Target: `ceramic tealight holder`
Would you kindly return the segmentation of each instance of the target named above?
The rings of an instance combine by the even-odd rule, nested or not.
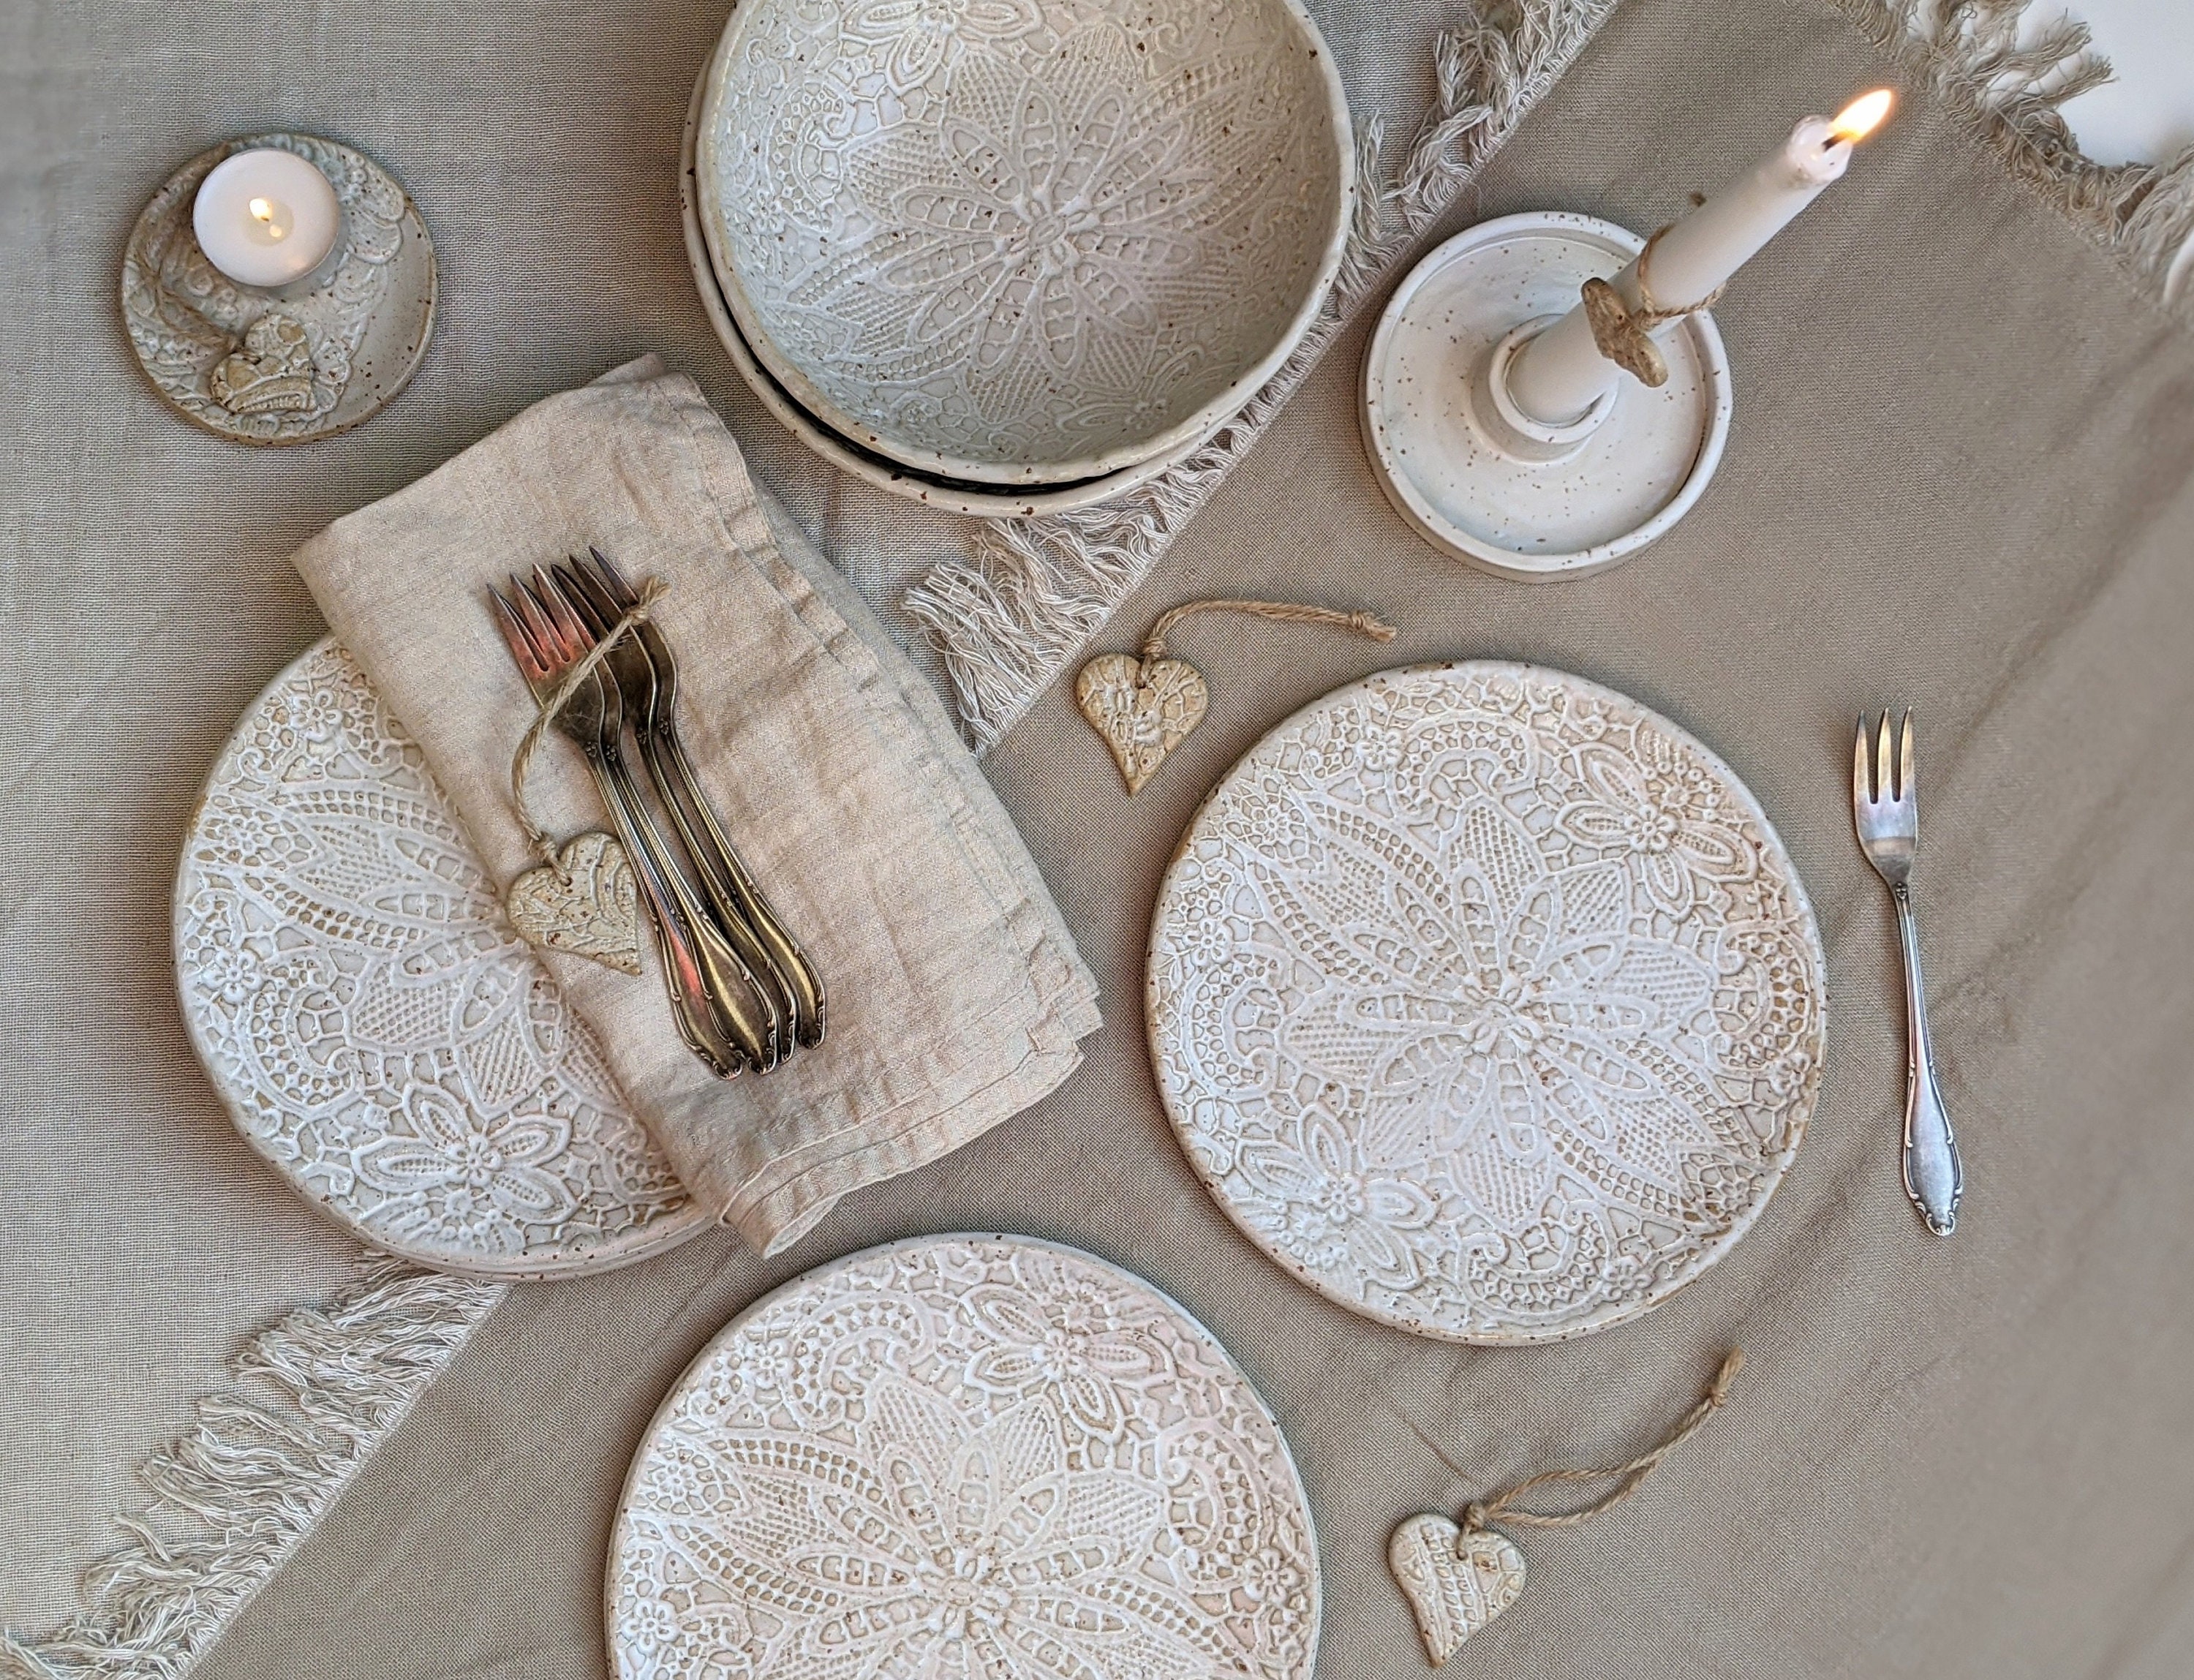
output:
[[[1732,382],[1722,342],[1709,314],[1692,312],[1654,335],[1668,368],[1666,383],[1651,388],[1627,375],[1571,424],[1545,425],[1515,402],[1507,377],[1519,348],[1577,306],[1585,280],[1616,275],[1646,248],[1641,236],[1603,219],[1552,210],[1501,217],[1471,228],[1439,246],[1402,283],[1384,310],[1366,360],[1361,421],[1377,477],[1400,515],[1436,546],[1485,569],[1514,578],[1545,581],[1599,570],[1628,558],[1666,532],[1697,502],[1720,460],[1732,414]]]
[[[434,323],[437,291],[435,254],[422,217],[399,181],[353,147],[313,135],[273,132],[234,140],[196,156],[169,177],[140,215],[125,248],[120,285],[123,321],[140,362],[159,396],[190,420],[225,438],[267,446],[305,443],[345,431],[375,415],[405,388],[423,357]],[[291,152],[320,170],[335,191],[341,227],[334,248],[308,276],[276,287],[239,284],[210,262],[193,231],[192,209],[200,186],[219,164],[241,152],[265,148]]]

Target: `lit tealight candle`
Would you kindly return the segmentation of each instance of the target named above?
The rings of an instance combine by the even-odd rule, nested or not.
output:
[[[1786,142],[1766,155],[1753,170],[1667,229],[1652,247],[1650,277],[1651,301],[1664,310],[1697,308],[1847,170],[1855,144],[1874,130],[1888,113],[1894,96],[1882,89],[1858,98],[1833,120],[1810,116],[1799,123]],[[1508,371],[1508,393],[1522,412],[1548,425],[1567,425],[1588,414],[1623,376],[1599,350],[1584,308],[1578,308],[1517,352]],[[1633,309],[1642,303],[1634,262],[1611,282]]]
[[[239,285],[274,289],[302,279],[320,267],[334,247],[342,225],[340,209],[334,188],[318,166],[293,152],[275,147],[243,151],[223,160],[204,179],[193,204],[192,222],[198,244],[211,263]]]

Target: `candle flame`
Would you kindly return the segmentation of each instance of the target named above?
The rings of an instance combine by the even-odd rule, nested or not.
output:
[[[1829,127],[1834,141],[1856,143],[1870,134],[1887,115],[1895,100],[1892,89],[1880,89],[1858,97],[1832,119]]]

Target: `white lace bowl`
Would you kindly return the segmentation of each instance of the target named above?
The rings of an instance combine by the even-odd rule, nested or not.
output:
[[[1311,324],[1338,267],[1353,204],[1354,165],[1344,95],[1330,55],[1298,0],[746,0],[732,15],[708,73],[697,159],[703,230],[733,317],[760,360],[802,407],[863,447],[924,471],[982,484],[1054,484],[1104,475],[1187,446],[1213,432],[1277,371]]]

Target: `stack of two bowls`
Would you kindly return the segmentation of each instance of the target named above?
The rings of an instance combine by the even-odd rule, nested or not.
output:
[[[1005,518],[1091,504],[1148,481],[1209,437],[1277,371],[1310,326],[1339,266],[1355,192],[1348,115],[1333,60],[1298,0],[742,0],[693,95],[683,179],[688,249],[705,308],[743,376],[772,411],[818,454],[881,487],[958,512]]]

